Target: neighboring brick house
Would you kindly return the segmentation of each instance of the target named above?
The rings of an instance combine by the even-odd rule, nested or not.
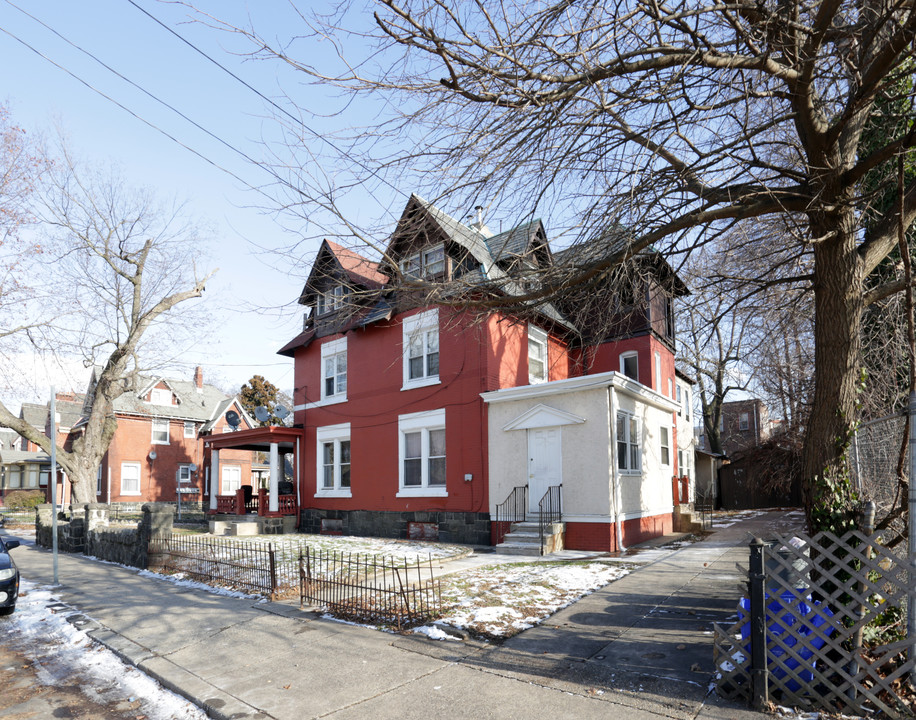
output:
[[[235,411],[241,421],[237,429],[244,430],[255,426],[236,398],[227,396],[216,388],[203,382],[202,370],[198,367],[191,382],[159,377],[139,377],[136,389],[128,391],[115,401],[117,429],[98,470],[96,495],[99,502],[177,502],[179,487],[183,503],[200,505],[208,489],[209,476],[204,468],[206,457],[203,438],[234,431],[225,418],[228,411]],[[0,464],[5,469],[0,486],[0,497],[11,489],[42,489],[49,496],[50,457],[36,450],[9,450],[0,447]],[[87,394],[58,393],[55,398],[58,445],[68,450],[81,433],[89,411],[97,371],[93,370]],[[253,482],[252,453],[241,450],[224,451],[219,481],[220,490],[230,493]],[[51,433],[50,404],[25,403],[20,414],[48,437]],[[62,505],[70,502],[70,485],[62,472],[57,497]],[[34,448],[38,447],[19,437],[19,444]]]
[[[468,226],[412,195],[385,251],[385,262],[376,263],[329,241],[323,242],[299,300],[307,309],[302,332],[278,352],[295,360],[295,426],[303,428],[303,463],[300,471],[301,529],[308,531],[332,530],[361,535],[406,536],[409,523],[423,524],[444,540],[488,544],[493,538],[494,506],[506,499],[503,486],[493,491],[490,446],[494,440],[514,453],[519,435],[500,435],[487,418],[493,407],[529,402],[524,390],[501,396],[501,390],[531,388],[531,395],[601,385],[615,399],[601,412],[584,419],[554,408],[532,410],[520,426],[545,439],[545,468],[561,469],[559,440],[564,424],[604,423],[604,463],[588,481],[607,493],[611,477],[624,476],[633,505],[622,511],[624,498],[613,504],[616,514],[583,512],[567,520],[568,546],[608,550],[629,532],[628,543],[671,528],[671,477],[677,473],[675,380],[672,299],[687,289],[657,254],[646,254],[629,309],[597,326],[572,296],[564,306],[542,304],[521,316],[494,311],[482,315],[450,305],[425,303],[416,293],[388,288],[398,268],[405,276],[459,282],[467,292],[487,292],[490,281],[505,281],[515,268],[548,269],[563,256],[551,253],[543,225],[537,220],[494,236],[480,223]],[[564,506],[576,496],[564,485]],[[519,464],[509,469],[529,477]],[[614,289],[601,286],[596,292],[613,293]],[[595,382],[572,380],[595,375]]]
[[[161,377],[139,377],[135,388],[123,394],[114,404],[118,427],[99,469],[96,492],[100,502],[176,502],[180,486],[182,502],[201,504],[211,479],[202,469],[205,463],[203,437],[233,431],[226,419],[226,412],[235,411],[241,420],[240,429],[248,429],[254,426],[235,397],[229,397],[216,388],[203,382],[202,369],[198,367],[191,382]],[[235,492],[241,485],[251,484],[251,452],[231,451],[224,456],[221,477],[217,481],[226,492]],[[95,380],[94,372],[86,395],[91,398]],[[79,433],[81,425],[77,424],[70,433]],[[84,415],[91,409],[86,405]]]
[[[761,399],[750,399],[723,403],[720,424],[721,441],[723,453],[728,457],[760,445],[770,437],[770,422],[767,407]]]

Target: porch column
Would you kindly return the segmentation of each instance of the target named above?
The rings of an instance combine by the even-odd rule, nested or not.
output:
[[[219,488],[220,476],[219,451],[216,448],[211,451],[210,478],[210,509],[215,512],[217,509],[217,497]]]
[[[277,443],[270,443],[269,476],[269,496],[268,511],[271,513],[277,513],[279,509],[278,500],[278,463],[279,459]]]

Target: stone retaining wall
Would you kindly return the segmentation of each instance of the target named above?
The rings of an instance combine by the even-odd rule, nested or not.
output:
[[[150,538],[155,535],[171,534],[175,507],[168,504],[146,503],[141,506],[142,517],[135,527],[110,527],[109,522],[109,507],[104,504],[71,505],[71,519],[57,521],[58,548],[60,552],[81,553],[113,562],[143,569],[147,568],[147,551]],[[36,507],[36,544],[48,548],[52,547],[53,533],[52,505],[44,504]]]
[[[489,513],[481,513],[433,511],[417,511],[397,512],[361,510],[353,511],[302,509],[299,532],[318,534],[322,532],[322,520],[333,521],[333,525],[343,535],[365,536],[408,539],[408,523],[424,523],[434,525],[438,530],[438,540],[442,542],[484,545],[491,545]]]

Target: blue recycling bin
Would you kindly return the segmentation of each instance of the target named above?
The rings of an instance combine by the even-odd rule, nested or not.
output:
[[[794,647],[798,642],[798,636],[805,638],[813,635],[798,653],[802,662],[792,656],[780,664],[796,672],[797,676],[806,682],[813,680],[813,670],[816,666],[812,648],[821,649],[825,643],[824,635],[830,636],[836,629],[826,620],[834,613],[819,601],[813,601],[808,590],[803,588],[792,591],[783,591],[777,598],[767,592],[767,637],[785,636],[782,642],[788,647]],[[750,599],[742,598],[739,605],[739,615],[746,620],[741,626],[741,640],[750,640]],[[768,648],[768,657],[780,658],[787,653],[782,646]],[[782,679],[787,675],[786,669],[781,666],[768,668],[774,677]],[[794,692],[800,689],[800,684],[793,676],[786,684],[789,690]],[[744,646],[750,657],[750,642]],[[819,634],[814,633],[815,628],[820,630]],[[801,666],[809,669],[797,669]]]

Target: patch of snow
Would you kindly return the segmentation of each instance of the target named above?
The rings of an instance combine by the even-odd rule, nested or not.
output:
[[[50,589],[34,585],[23,578],[16,610],[2,625],[6,643],[35,662],[34,667],[40,682],[53,686],[64,675],[68,678],[76,675],[85,695],[100,703],[141,698],[142,714],[151,720],[206,720],[206,714],[188,701],[164,688],[150,677],[124,662],[67,620],[68,612],[50,612],[49,606],[59,604]]]

